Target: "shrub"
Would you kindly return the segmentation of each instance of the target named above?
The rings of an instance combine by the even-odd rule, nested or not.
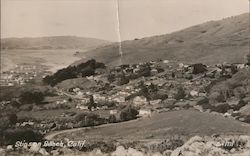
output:
[[[186,94],[185,91],[183,87],[179,87],[177,90],[177,92],[174,96],[175,99],[178,100],[185,98]]]
[[[240,100],[238,104],[232,107],[232,108],[234,111],[238,111],[239,110],[247,104],[245,101],[241,100]]]
[[[33,105],[31,104],[26,104],[19,107],[19,109],[23,111],[31,111],[33,109]]]
[[[230,109],[232,108],[227,104],[225,103],[223,104],[221,104],[215,107],[214,106],[212,110],[216,112],[223,113],[225,113]]]
[[[111,123],[116,123],[117,119],[116,121],[116,116],[112,114],[113,115],[110,115],[108,120],[110,124]]]
[[[121,121],[126,121],[131,120],[136,118],[136,117],[139,113],[137,110],[130,105],[129,105],[121,111],[120,116]]]
[[[79,124],[80,122],[80,126],[92,126],[102,124],[105,122],[104,119],[100,118],[100,116],[96,114],[92,113],[83,113],[76,115],[75,119]]]
[[[209,96],[209,101],[210,103],[225,102],[226,100],[224,96],[222,96],[224,95],[219,92],[212,92]]]
[[[209,100],[206,96],[205,98],[203,98],[198,101],[197,100],[197,105],[204,105],[209,104]]]
[[[250,115],[244,117],[244,122],[249,123],[250,123]]]

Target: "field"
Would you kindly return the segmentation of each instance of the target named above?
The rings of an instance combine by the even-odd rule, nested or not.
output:
[[[48,69],[49,71],[54,72],[59,69],[65,67],[74,62],[80,59],[79,57],[75,56],[74,55],[77,50],[72,49],[68,50],[61,50],[2,50],[1,53],[1,71],[6,71],[14,68],[17,66],[24,65],[39,66],[41,65]]]
[[[136,141],[140,140],[163,139],[176,135],[180,136],[189,137],[197,135],[203,136],[207,136],[215,134],[222,134],[228,135],[233,134],[250,134],[250,126],[235,120],[227,118],[225,118],[221,115],[216,115],[209,113],[203,113],[193,110],[182,110],[178,111],[165,112],[154,114],[150,117],[143,118],[127,122],[108,125],[97,126],[97,127],[67,130],[58,134],[60,135],[54,136],[58,139],[67,138],[75,140],[80,140],[84,139],[89,140],[97,139],[102,140],[108,139],[129,140],[134,140]]]

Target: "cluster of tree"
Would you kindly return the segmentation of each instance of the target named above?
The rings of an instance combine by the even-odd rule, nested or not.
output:
[[[46,84],[48,84],[52,86],[54,86],[59,83],[65,80],[74,78],[81,77],[90,76],[95,74],[95,70],[99,68],[105,68],[105,65],[102,63],[96,62],[96,60],[92,59],[84,63],[78,64],[80,65],[73,66],[69,66],[60,70],[59,70],[54,74],[50,76],[46,76],[43,80]]]
[[[122,121],[126,121],[131,120],[136,118],[139,113],[137,110],[130,105],[129,105],[123,109],[120,114],[120,120]]]
[[[234,96],[235,97],[239,99],[243,99],[247,94],[250,94],[249,90],[250,86],[250,82],[249,84],[250,78],[250,71],[247,69],[243,70],[242,70],[233,75],[233,77],[225,81],[219,82],[215,84],[211,87],[209,96],[209,100],[211,104],[221,102],[225,102],[230,98]]]
[[[129,83],[130,80],[139,78],[140,77],[144,76],[146,77],[151,75],[151,68],[149,63],[141,65],[140,64],[139,68],[137,67],[137,65],[133,65],[132,68],[129,68],[129,65],[122,65],[117,68],[114,69],[109,72],[107,79],[108,77],[109,82],[114,83],[118,85],[123,85]],[[164,71],[165,70],[161,68],[157,68],[157,71],[160,72]],[[137,68],[139,69],[137,70],[135,73],[134,70],[132,70],[136,68]]]
[[[102,124],[106,123],[106,120],[105,119],[100,117],[98,114],[92,113],[81,113],[75,116],[75,120],[79,125],[81,127],[93,126]]]
[[[162,90],[159,89],[158,86],[152,83],[149,86],[145,85],[144,81],[141,81],[139,82],[137,87],[140,91],[130,95],[125,98],[125,100],[129,100],[137,96],[142,96],[147,97],[145,98],[149,101],[150,100],[162,99],[163,100],[167,98],[168,98],[168,96],[166,92]]]
[[[110,72],[107,77],[108,81],[112,83],[114,83],[120,86],[121,85],[123,85],[129,83],[129,77],[125,75],[124,71],[120,70],[121,71],[110,71]]]
[[[23,93],[22,93],[19,98],[19,101],[23,104],[34,104],[32,103],[36,104],[40,104],[44,99],[44,94],[41,92],[37,91],[33,92],[27,91]]]
[[[207,69],[206,65],[200,64],[201,63],[192,65],[193,66],[193,70],[192,73],[194,74],[198,74],[203,73],[207,71]]]
[[[29,142],[41,142],[43,139],[43,135],[38,132],[35,131],[31,129],[23,128],[20,128],[16,129],[8,129],[3,132],[1,136],[0,134],[1,139],[0,137],[0,141],[4,145],[13,145],[18,141],[26,140],[24,141]]]
[[[20,121],[15,113],[11,112],[2,112],[1,110],[0,115],[0,119],[1,117],[0,124],[0,146],[7,145],[12,145],[16,143],[16,141],[24,140],[28,142],[33,141],[41,141],[43,137],[41,134],[30,129],[27,129],[15,128],[15,124]]]
[[[198,105],[202,106],[203,109],[210,109],[212,111],[221,113],[225,113],[229,110],[231,109],[235,111],[237,111],[241,108],[245,106],[247,103],[242,100],[240,101],[239,102],[237,105],[230,105],[225,102],[224,103],[220,103],[216,105],[211,104],[207,98],[206,98],[204,99],[203,99],[197,102],[197,106]]]
[[[0,114],[0,119],[1,117],[0,124],[0,132],[3,131],[8,128],[14,125],[15,125],[18,120],[18,119],[15,113],[11,112],[5,112],[1,111]]]

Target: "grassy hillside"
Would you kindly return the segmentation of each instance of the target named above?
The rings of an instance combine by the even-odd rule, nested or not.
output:
[[[27,38],[9,38],[1,39],[1,49],[93,49],[100,46],[103,46],[110,43],[108,41],[97,39],[91,38],[87,38],[71,36],[53,36],[51,37],[47,37]]]
[[[189,110],[183,110],[179,111],[175,111],[156,114],[149,118],[145,118],[143,119],[110,125],[105,126],[105,125],[95,128],[78,130],[73,132],[72,130],[66,130],[64,134],[60,134],[57,138],[63,138],[65,137],[71,139],[79,140],[83,138],[88,140],[95,139],[125,139],[133,140],[156,139],[163,139],[175,135],[191,136],[198,135],[203,136],[217,134],[249,134],[250,127],[238,121],[231,119],[225,118],[220,115],[214,115],[210,113],[202,113],[197,111]]]
[[[199,25],[194,26],[180,31],[169,34],[138,39],[122,42],[122,46],[123,56],[122,63],[135,63],[143,61],[148,61],[156,59],[173,59],[188,63],[195,62],[193,63],[201,62],[209,64],[220,63],[225,61],[232,63],[244,61],[244,57],[249,51],[249,41],[250,37],[249,32],[249,12],[238,16],[228,18],[218,21],[212,21]],[[114,43],[88,52],[83,54],[91,58],[95,58],[99,61],[113,65],[120,63],[120,58],[118,50],[118,44]]]

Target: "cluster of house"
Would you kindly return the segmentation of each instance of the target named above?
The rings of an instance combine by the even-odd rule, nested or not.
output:
[[[42,70],[35,66],[29,65],[21,65],[19,66],[15,65],[17,66],[13,69],[8,71],[3,71],[1,74],[0,82],[0,86],[10,86],[19,85],[23,85],[27,83],[37,77],[38,75],[39,74],[43,72]]]
[[[129,77],[130,75],[129,81],[124,84],[120,85],[111,81],[108,83],[116,85],[112,90],[107,90],[105,93],[101,92],[90,91],[86,92],[77,87],[72,89],[73,96],[77,97],[78,101],[76,108],[83,110],[88,110],[89,96],[92,95],[95,102],[99,104],[95,109],[103,110],[110,110],[110,114],[117,114],[120,110],[112,108],[111,110],[105,103],[115,103],[116,106],[123,105],[131,104],[139,109],[139,116],[149,116],[153,111],[157,111],[157,108],[161,107],[163,103],[171,101],[175,101],[174,96],[176,92],[177,87],[182,86],[184,89],[189,99],[195,98],[204,97],[208,96],[204,88],[209,85],[212,81],[220,77],[233,75],[238,69],[247,68],[249,66],[242,64],[220,64],[213,67],[207,66],[202,64],[198,64],[188,65],[167,60],[162,60],[160,61],[152,61],[147,63],[143,63],[131,65],[122,65],[118,67],[113,68],[110,73],[112,73],[114,77],[112,78],[116,79],[116,77]],[[142,90],[138,86],[142,80],[147,89],[154,86],[159,90],[166,91],[167,95],[167,99],[158,98],[150,99],[140,94],[136,95]],[[88,77],[88,79],[97,82],[102,80],[99,75],[95,76]],[[185,105],[187,102],[179,100],[179,106]],[[137,75],[137,77],[133,77],[133,75]],[[104,82],[107,83],[108,79]]]

